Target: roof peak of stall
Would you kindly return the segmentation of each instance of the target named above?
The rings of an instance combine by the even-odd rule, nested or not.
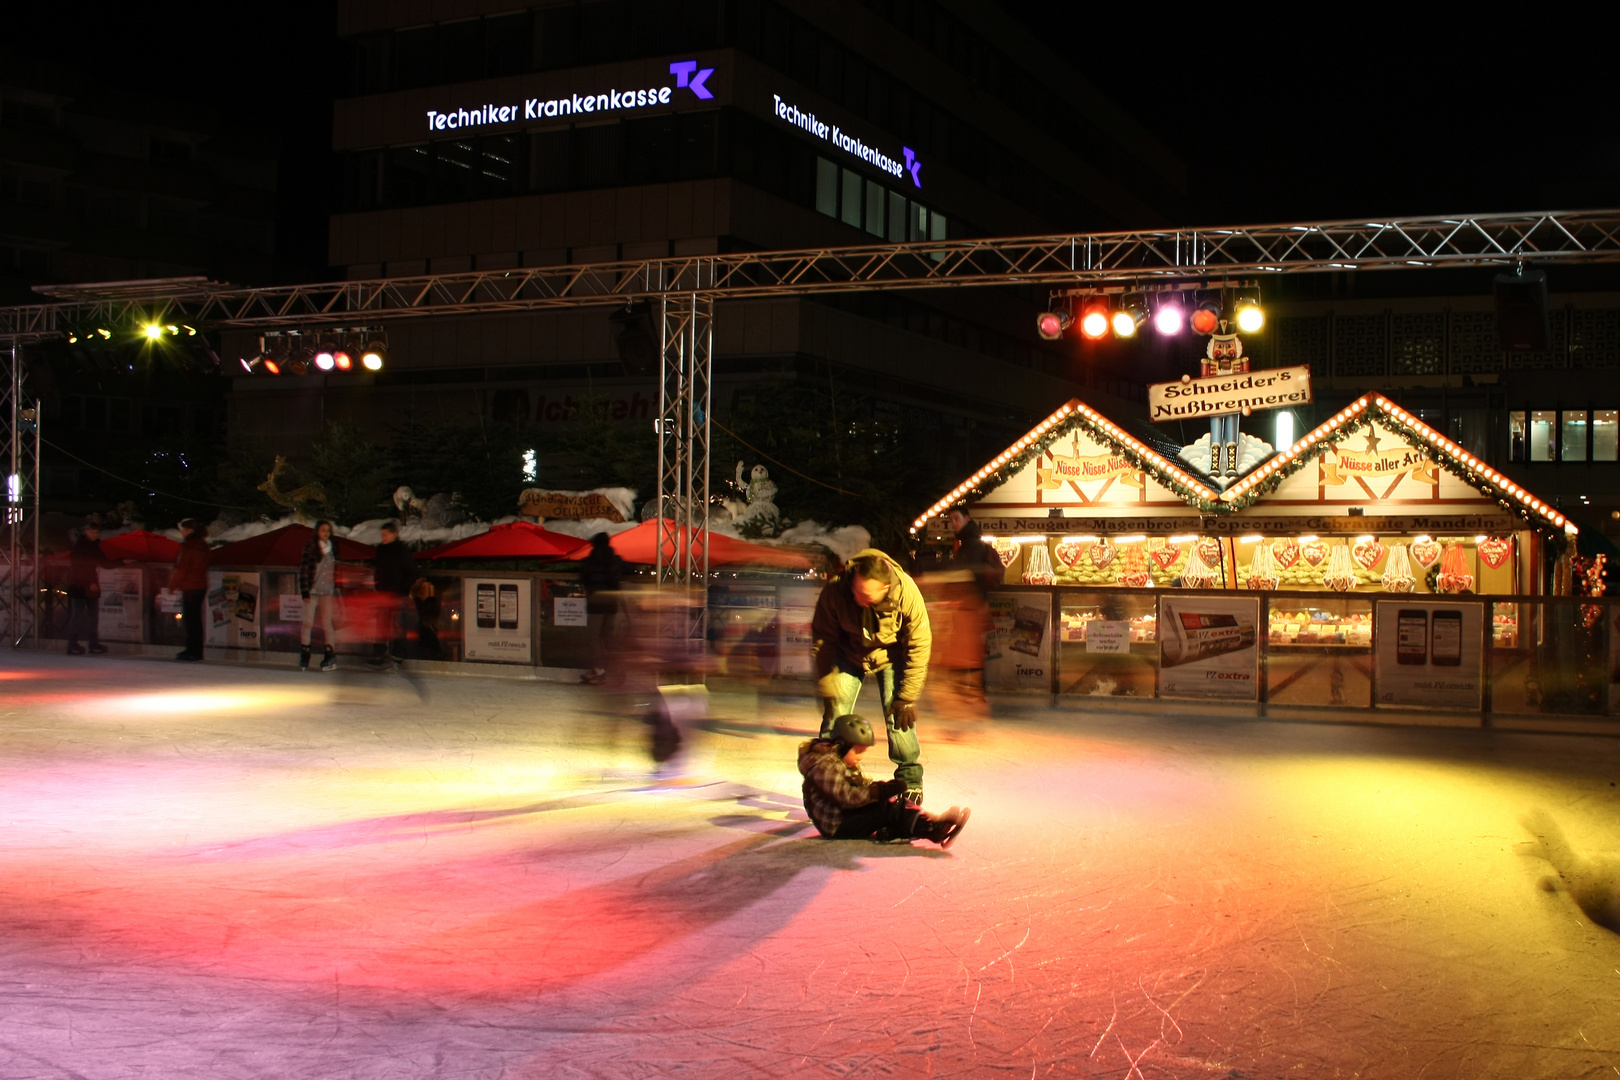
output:
[[[1078,428],[1097,438],[1109,441],[1136,467],[1152,475],[1163,485],[1202,509],[1219,510],[1219,494],[1189,472],[1158,453],[1079,399],[1072,398],[937,502],[912,523],[911,532],[916,533],[930,519],[968,498],[988,494],[1051,447],[1065,435]]]
[[[1537,527],[1560,530],[1573,537],[1579,529],[1554,507],[1546,503],[1382,394],[1370,391],[1300,438],[1293,445],[1271,456],[1219,496],[1228,511],[1244,510],[1276,488],[1281,481],[1337,447],[1342,440],[1376,418],[1413,443],[1426,444],[1439,463],[1460,474],[1480,492]]]
[[[1383,395],[1374,391],[1359,398],[1285,449],[1272,454],[1226,490],[1217,492],[1188,470],[1161,455],[1079,399],[1069,400],[920,515],[910,527],[914,535],[931,519],[963,501],[984,498],[1049,451],[1061,438],[1077,429],[1116,448],[1130,462],[1200,513],[1222,517],[1243,511],[1274,491],[1283,481],[1330,452],[1338,452],[1341,442],[1375,420],[1417,447],[1471,487],[1536,528],[1573,537],[1579,530],[1561,513]]]

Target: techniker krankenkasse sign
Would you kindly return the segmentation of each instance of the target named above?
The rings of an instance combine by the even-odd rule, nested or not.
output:
[[[1151,420],[1157,422],[1197,419],[1232,413],[1247,413],[1259,409],[1283,408],[1306,404],[1312,401],[1309,367],[1303,365],[1206,378],[1183,377],[1180,381],[1150,385],[1147,389]]]

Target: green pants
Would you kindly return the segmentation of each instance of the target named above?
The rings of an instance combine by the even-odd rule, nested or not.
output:
[[[923,769],[920,763],[920,746],[915,729],[901,732],[895,728],[890,709],[895,696],[896,672],[893,666],[874,672],[880,695],[880,702],[885,719],[889,758],[895,765],[895,777],[906,781],[909,788],[922,788]],[[830,676],[836,683],[837,695],[833,700],[829,713],[825,706],[820,735],[828,738],[835,717],[853,713],[864,682],[864,676],[859,672],[853,672],[841,666]]]

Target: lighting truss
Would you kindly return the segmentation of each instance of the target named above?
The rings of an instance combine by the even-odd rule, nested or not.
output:
[[[26,385],[26,368],[19,360],[14,342],[5,352],[8,370],[0,387],[0,430],[5,442],[0,447],[0,468],[5,469],[0,492],[0,528],[3,532],[0,557],[0,626],[4,627],[5,639],[14,647],[31,635],[38,645],[38,575],[40,407]]]
[[[1523,264],[1620,261],[1620,210],[1443,217],[972,239],[638,260],[259,288],[237,288],[198,280],[164,284],[147,292],[123,287],[53,287],[58,302],[0,308],[0,338],[56,336],[70,316],[78,325],[139,315],[218,328],[326,324],[354,318],[375,319],[609,305],[656,298],[685,287],[671,283],[701,281],[703,292],[719,299],[859,291],[1015,284],[1070,286],[1186,279],[1211,275],[1515,266]]]

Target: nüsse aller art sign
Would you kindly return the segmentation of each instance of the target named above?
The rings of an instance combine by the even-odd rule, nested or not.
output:
[[[1150,421],[1161,422],[1203,418],[1234,413],[1247,414],[1254,410],[1291,407],[1311,403],[1310,367],[1302,365],[1207,378],[1184,376],[1179,381],[1149,385],[1148,390]]]

